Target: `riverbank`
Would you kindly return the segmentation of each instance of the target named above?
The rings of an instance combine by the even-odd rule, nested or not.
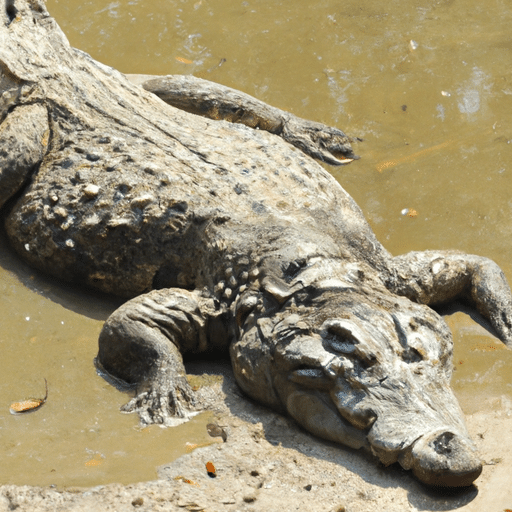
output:
[[[211,512],[254,511],[367,512],[444,511],[448,510],[501,512],[512,507],[512,491],[509,484],[512,471],[512,446],[502,441],[512,430],[512,403],[506,396],[490,401],[491,410],[467,416],[468,427],[486,464],[481,476],[473,487],[455,492],[443,493],[425,487],[416,481],[410,473],[394,466],[385,468],[369,456],[312,437],[289,420],[241,396],[235,384],[228,364],[219,363],[215,372],[223,376],[199,390],[214,416],[214,421],[225,429],[228,436],[226,442],[219,438],[212,438],[212,445],[192,448],[192,452],[158,469],[159,480],[128,485],[113,484],[86,489],[76,488],[59,489],[22,486],[0,486],[0,511],[36,512],[57,511],[178,511],[182,510]],[[202,373],[202,366],[198,364],[186,370],[198,374]],[[215,476],[209,475],[206,466],[209,461],[215,466]]]

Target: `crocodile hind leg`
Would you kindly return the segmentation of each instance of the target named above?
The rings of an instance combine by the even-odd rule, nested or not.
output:
[[[136,396],[121,408],[125,412],[138,412],[142,424],[155,423],[169,425],[175,425],[187,420],[193,414],[195,403],[193,392],[187,381],[181,353],[185,351],[198,351],[205,345],[205,320],[199,309],[197,299],[194,293],[179,289],[163,289],[153,291],[130,300],[115,311],[106,321],[99,337],[98,366],[112,376],[129,384],[136,384]]]
[[[305,153],[330,165],[344,165],[358,158],[351,149],[351,141],[361,139],[351,139],[340,130],[320,123],[302,119],[290,113],[269,105],[243,92],[190,75],[170,75],[162,77],[154,77],[141,83],[142,87],[156,95],[172,106],[207,118],[243,124],[252,128],[264,130],[279,136]],[[132,80],[137,81],[137,75],[132,75]]]
[[[416,302],[428,305],[435,305],[458,299],[468,300],[483,316],[489,320],[501,340],[512,349],[512,298],[511,291],[504,274],[497,264],[488,258],[451,251],[426,251],[424,252],[413,252],[393,258],[391,276],[386,286],[396,294],[405,296]]]
[[[29,179],[32,173],[42,160],[47,148],[49,134],[48,115],[45,107],[37,104],[18,106],[3,119],[0,125],[0,208],[10,198],[20,190]],[[0,118],[3,110],[6,106],[0,97]],[[2,83],[2,76],[0,72],[0,84]],[[0,93],[2,89],[0,85]]]

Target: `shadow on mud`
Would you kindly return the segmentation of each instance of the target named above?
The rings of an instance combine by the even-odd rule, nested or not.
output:
[[[444,317],[450,315],[460,312],[469,316],[473,321],[484,329],[492,336],[500,340],[496,332],[488,320],[486,319],[473,307],[460,300],[456,300],[451,302],[434,307],[433,308],[437,313]]]
[[[478,489],[475,484],[465,488],[429,488],[421,485],[423,492],[409,493],[409,501],[418,511],[443,511],[454,510],[468,504],[476,498],[478,494]]]

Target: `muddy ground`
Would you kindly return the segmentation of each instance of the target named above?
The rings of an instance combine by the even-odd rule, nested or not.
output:
[[[486,463],[483,473],[474,486],[455,492],[445,492],[420,485],[409,473],[396,466],[385,468],[370,456],[313,438],[289,420],[241,396],[227,364],[219,363],[215,371],[223,376],[210,379],[209,385],[198,390],[213,412],[216,423],[224,428],[228,436],[226,443],[220,438],[212,438],[212,445],[197,448],[190,453],[160,468],[158,480],[123,486],[114,484],[87,489],[63,489],[8,485],[0,487],[0,511],[36,512],[49,511],[207,511],[211,512],[230,511],[386,512],[459,510],[466,512],[501,512],[512,508],[512,449],[509,442],[502,442],[512,433],[512,403],[504,397],[495,401],[492,413],[472,415],[467,418],[469,428]],[[195,362],[187,371],[200,375],[204,367]],[[209,461],[215,466],[215,476],[209,475],[206,465]]]

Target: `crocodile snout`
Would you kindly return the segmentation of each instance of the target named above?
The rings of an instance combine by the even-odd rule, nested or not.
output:
[[[415,442],[409,454],[400,461],[402,466],[412,470],[416,477],[421,481],[429,485],[444,487],[462,487],[471,485],[473,481],[477,479],[482,471],[482,462],[478,456],[476,448],[469,438],[443,429],[423,436]]]

